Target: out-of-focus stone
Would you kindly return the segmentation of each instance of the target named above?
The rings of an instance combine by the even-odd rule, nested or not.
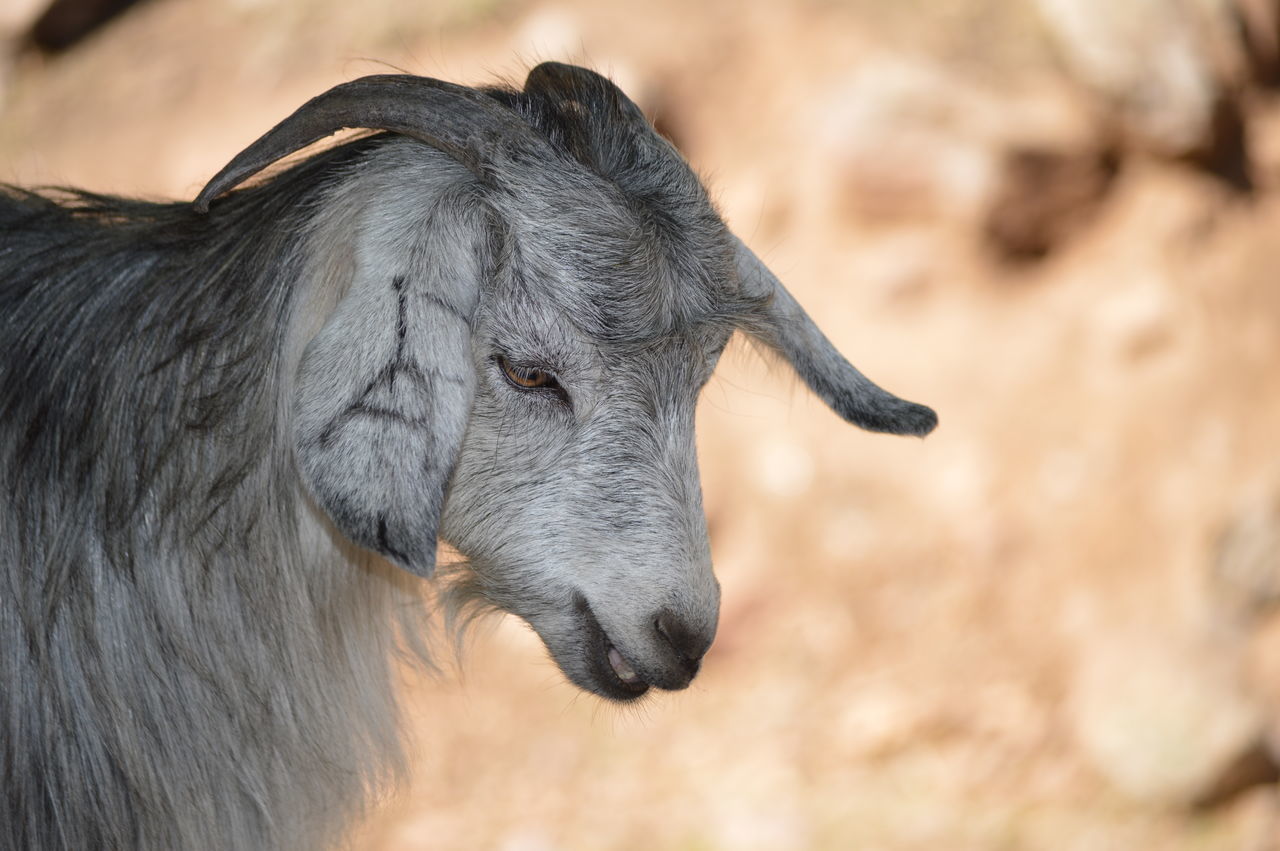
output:
[[[1211,133],[1214,105],[1221,92],[1203,28],[1208,17],[1216,27],[1227,10],[1227,0],[1201,0],[1195,3],[1170,3],[1165,0],[1035,0],[1068,69],[1078,80],[1117,106],[1128,128],[1160,151],[1181,156],[1203,147]]]
[[[558,847],[547,831],[539,827],[521,827],[512,831],[501,841],[500,848],[504,851],[554,851]]]
[[[1242,751],[1226,763],[1218,775],[1212,778],[1200,789],[1194,793],[1190,803],[1194,808],[1205,809],[1224,804],[1243,792],[1253,787],[1280,782],[1280,766],[1265,737],[1261,735],[1246,745]]]
[[[907,693],[888,684],[863,686],[842,702],[843,710],[833,721],[831,733],[833,746],[840,749],[841,753],[863,759],[881,757],[909,746],[919,735],[922,727],[927,721],[926,715],[918,700]]]
[[[3,114],[11,77],[14,72],[15,59],[19,53],[23,37],[47,5],[47,0],[4,0],[0,5],[0,115]]]
[[[1256,81],[1265,85],[1273,86],[1280,82],[1280,5],[1274,0],[1235,0],[1235,6],[1238,12],[1245,70]]]
[[[823,110],[812,118],[822,159],[837,163],[842,172],[834,183],[828,174],[814,190],[839,193],[831,202],[844,217],[864,223],[882,224],[946,216],[962,216],[979,207],[989,192],[992,159],[982,137],[992,98],[928,62],[895,56],[866,59],[848,78],[838,81],[821,101]]]
[[[1144,801],[1181,805],[1196,801],[1264,735],[1265,724],[1256,701],[1244,693],[1228,658],[1217,648],[1194,646],[1164,637],[1126,635],[1105,643],[1098,642],[1080,663],[1072,687],[1069,715],[1074,738],[1097,771],[1125,794]]]
[[[517,54],[538,57],[572,57],[582,46],[582,34],[579,20],[569,9],[558,6],[550,6],[537,9],[527,16],[513,34],[512,41]]]
[[[1267,726],[1267,742],[1274,757],[1280,760],[1280,615],[1273,615],[1255,629],[1249,637],[1249,642],[1246,652],[1246,677],[1251,692],[1257,696],[1263,709]]]
[[[30,29],[30,44],[41,50],[52,53],[67,50],[108,22],[136,4],[139,0],[52,0]]]
[[[758,483],[764,491],[779,498],[794,499],[803,495],[813,482],[815,471],[811,453],[793,441],[784,438],[762,441],[757,451],[755,472]]]
[[[48,4],[48,0],[5,0],[0,6],[0,40],[13,37],[17,34],[28,29]]]
[[[1020,148],[1007,151],[1002,157],[996,188],[983,225],[983,232],[987,242],[1002,259],[1019,261],[1041,259],[1063,244],[1091,220],[1113,185],[1121,163],[1118,153],[1110,149],[1071,151]]]
[[[1133,281],[1100,301],[1096,307],[1092,319],[1103,357],[1111,361],[1136,361],[1155,353],[1171,342],[1175,333],[1174,312],[1170,283],[1161,276],[1149,275],[1144,279]]]
[[[1277,77],[1275,11],[1272,0],[1190,0],[1176,4],[1160,0],[1035,0],[1071,76],[1100,99],[1127,140],[1160,155],[1189,160],[1241,191],[1253,189],[1247,122],[1237,94],[1244,85]]]
[[[940,247],[940,238],[936,229],[903,227],[880,235],[861,244],[853,261],[853,276],[861,287],[865,287],[876,295],[877,300],[886,305],[903,306],[916,303],[929,291],[936,272],[937,257],[944,252]]]
[[[1238,626],[1250,626],[1280,605],[1280,493],[1270,493],[1243,506],[1228,520],[1218,538],[1209,573],[1209,590],[1218,612]]]

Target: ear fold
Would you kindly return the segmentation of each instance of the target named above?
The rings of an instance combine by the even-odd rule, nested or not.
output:
[[[460,451],[471,409],[475,379],[470,343],[471,325],[485,263],[481,223],[447,227],[436,221],[448,205],[440,204],[431,221],[397,225],[404,233],[365,236],[356,251],[356,274],[348,294],[304,351],[295,391],[295,447],[300,473],[308,491],[344,536],[420,576],[429,577],[434,570],[437,532],[446,490]]]
[[[731,235],[735,249],[735,260],[744,295],[763,300],[764,307],[746,331],[785,358],[814,393],[845,420],[867,430],[887,433],[924,436],[937,427],[937,415],[932,409],[897,397],[871,382],[841,355],[771,271],[735,236]]]

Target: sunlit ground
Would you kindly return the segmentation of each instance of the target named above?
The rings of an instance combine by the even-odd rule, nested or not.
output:
[[[925,441],[864,434],[838,421],[783,370],[735,344],[703,398],[699,426],[704,490],[723,602],[720,635],[690,690],[619,710],[568,687],[531,634],[515,621],[496,622],[474,634],[461,671],[428,680],[406,675],[414,780],[358,833],[355,846],[384,851],[437,848],[1265,849],[1277,830],[1275,791],[1265,786],[1203,811],[1187,803],[1277,716],[1277,631],[1257,579],[1223,567],[1219,536],[1280,490],[1279,430],[1280,108],[1264,94],[1249,101],[1259,190],[1247,201],[1190,167],[1128,149],[1111,183],[1067,198],[1079,211],[1042,261],[1003,260],[984,228],[1004,181],[1003,153],[1020,144],[1087,156],[1097,142],[1097,116],[1064,81],[1026,4],[733,3],[490,2],[433,4],[152,0],[63,57],[17,63],[0,126],[0,179],[189,198],[226,159],[302,101],[336,81],[393,67],[470,83],[513,76],[543,57],[585,61],[610,72],[652,112],[707,178],[729,223],[769,262],[853,362],[889,389],[937,408],[943,425]],[[1087,168],[1069,186],[1098,180]]]

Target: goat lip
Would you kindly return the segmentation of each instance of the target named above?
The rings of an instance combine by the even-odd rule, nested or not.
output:
[[[641,696],[648,691],[649,685],[629,664],[612,643],[609,642],[607,635],[604,635],[603,669],[610,681],[611,691],[605,696],[626,700]]]
[[[609,644],[606,653],[606,657],[613,672],[623,684],[632,687],[645,684],[637,673],[621,654],[614,645]]]
[[[611,641],[585,598],[579,597],[575,602],[582,629],[587,637],[585,644],[587,655],[587,676],[582,679],[574,678],[580,686],[603,697],[622,702],[634,700],[645,694],[651,687],[635,670]]]

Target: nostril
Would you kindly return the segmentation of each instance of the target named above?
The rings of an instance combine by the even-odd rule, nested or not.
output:
[[[684,621],[669,610],[663,609],[655,620],[655,628],[660,637],[669,645],[686,668],[695,671],[711,643],[711,635],[692,628]]]

